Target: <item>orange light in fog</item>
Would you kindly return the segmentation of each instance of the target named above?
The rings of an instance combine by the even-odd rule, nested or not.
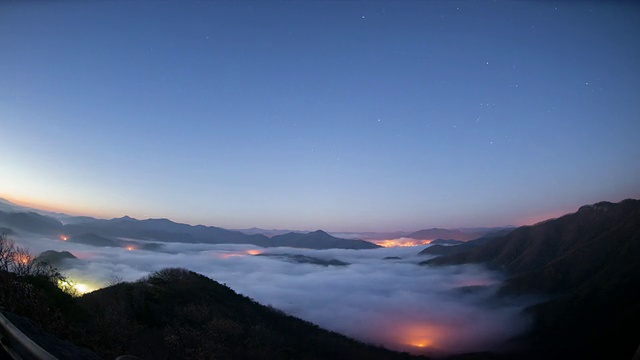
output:
[[[377,245],[384,247],[409,247],[429,244],[433,240],[410,240],[394,239],[389,240],[384,240],[372,241]]]
[[[409,345],[416,347],[423,348],[429,347],[433,342],[433,341],[426,339],[422,340],[420,340],[413,342],[412,341]]]
[[[130,251],[137,249],[133,246],[127,246],[126,249]]]
[[[248,250],[246,253],[250,255],[258,255],[263,253],[263,251],[256,249],[251,249],[253,250]]]
[[[28,255],[22,254],[14,254],[13,257],[14,261],[17,262],[24,264],[28,264],[32,258]]]
[[[61,235],[60,238],[61,240],[66,241],[67,241],[69,237],[65,235]]]
[[[397,332],[400,337],[398,342],[415,350],[420,349],[428,349],[433,350],[438,348],[438,344],[441,344],[444,339],[451,335],[450,331],[445,327],[429,324],[421,324],[408,324]]]

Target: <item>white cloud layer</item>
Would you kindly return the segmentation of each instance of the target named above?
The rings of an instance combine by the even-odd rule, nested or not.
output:
[[[97,247],[68,243],[61,240],[28,235],[14,237],[17,242],[29,247],[35,255],[45,250],[69,251],[83,261],[73,261],[73,268],[64,271],[68,277],[93,289],[106,286],[115,276],[129,282],[166,267],[183,267],[205,275],[263,304],[270,305],[320,326],[366,342],[398,350],[429,354],[466,352],[498,349],[505,340],[524,331],[529,323],[521,311],[526,304],[512,299],[497,299],[492,296],[502,278],[501,274],[473,265],[433,268],[416,265],[426,257],[415,255],[425,247],[385,248],[370,250],[310,250],[286,248],[263,249],[246,245],[221,245],[165,243],[162,252]],[[341,267],[294,263],[279,258],[250,255],[251,249],[270,253],[301,254],[327,260],[336,259],[351,264]]]

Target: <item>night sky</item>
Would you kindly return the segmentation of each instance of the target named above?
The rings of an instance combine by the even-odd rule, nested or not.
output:
[[[477,1],[215,2],[166,1],[78,2],[17,1],[0,3],[0,198],[70,213],[106,217],[165,217],[182,222],[236,228],[256,227],[340,231],[416,230],[421,228],[520,225],[575,211],[580,205],[640,196],[640,6],[631,2]]]

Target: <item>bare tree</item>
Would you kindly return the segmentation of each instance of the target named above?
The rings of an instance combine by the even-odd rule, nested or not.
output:
[[[13,263],[15,259],[14,260],[16,248],[14,241],[8,238],[5,234],[0,234],[0,270],[5,271],[10,271]]]
[[[109,277],[108,286],[112,286],[117,285],[124,282],[123,277],[119,275],[115,275],[115,274]]]
[[[12,271],[13,272],[20,276],[33,275],[33,272],[35,264],[35,257],[29,252],[27,248],[20,247],[16,247],[15,252],[13,256]]]
[[[15,242],[4,235],[6,234],[0,234],[0,271],[12,272],[19,276],[40,276],[44,277],[49,281],[57,286],[65,292],[73,296],[79,295],[76,288],[76,284],[72,281],[68,279],[56,268],[47,262],[38,260],[31,254],[27,248],[16,246]]]

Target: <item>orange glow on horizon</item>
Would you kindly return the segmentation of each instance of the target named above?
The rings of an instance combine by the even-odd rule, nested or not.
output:
[[[427,351],[432,352],[437,352],[442,350],[441,347],[443,343],[446,343],[448,337],[453,335],[451,331],[446,327],[439,325],[413,323],[415,324],[408,324],[398,329],[396,341],[401,348],[407,351],[423,354]]]
[[[128,245],[130,246],[126,246],[126,249],[129,251],[136,250],[136,247],[134,246]]]
[[[422,240],[408,239],[404,240],[402,239],[395,239],[383,240],[371,241],[375,244],[386,248],[393,247],[410,247],[430,244],[432,240]]]
[[[409,343],[409,345],[420,348],[425,348],[430,346],[433,342],[433,341],[428,339],[424,339],[417,342],[415,342]]]
[[[64,235],[60,235],[60,239],[63,241],[67,241],[69,238],[68,236]]]
[[[488,286],[496,284],[500,280],[488,278],[476,278],[474,279],[468,279],[454,284],[455,287],[465,287],[484,286]]]
[[[263,251],[261,250],[255,249],[250,250],[246,251],[247,254],[250,255],[258,255],[263,253]]]
[[[42,210],[65,214],[75,216],[91,216],[101,218],[108,218],[117,217],[112,214],[104,212],[100,212],[93,209],[87,209],[77,208],[67,205],[54,204],[50,202],[26,198],[16,198],[7,194],[0,194],[0,198],[4,198],[14,204],[21,206]]]
[[[523,226],[534,225],[538,223],[553,219],[556,219],[563,216],[574,212],[578,210],[578,207],[568,207],[558,210],[550,211],[536,215],[531,215],[522,217],[516,220],[516,226]]]

